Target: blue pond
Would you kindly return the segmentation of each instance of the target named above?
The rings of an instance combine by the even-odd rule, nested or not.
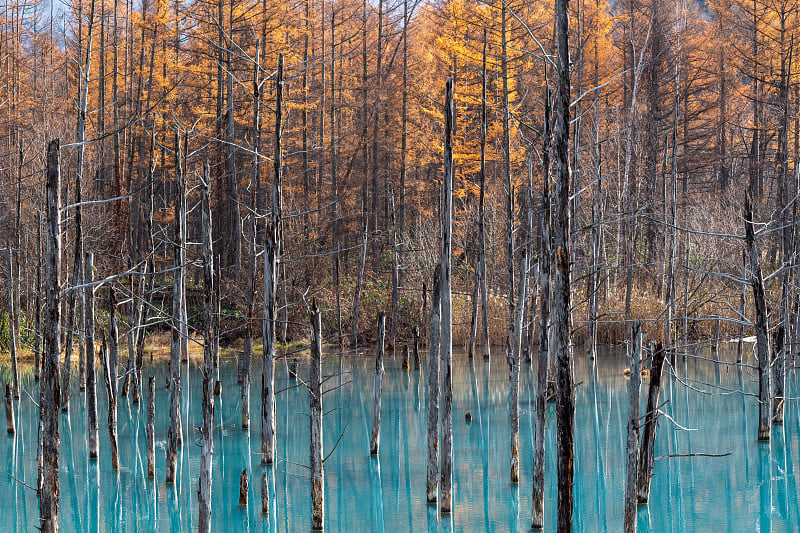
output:
[[[367,355],[341,357],[329,354],[325,359],[324,434],[325,455],[338,443],[325,464],[326,531],[524,531],[530,525],[533,416],[535,371],[525,366],[521,375],[521,483],[509,484],[508,374],[504,358],[496,357],[490,365],[479,359],[472,362],[457,351],[454,364],[455,513],[442,517],[425,500],[426,416],[426,379],[420,371],[402,371],[399,358],[387,357],[383,396],[383,418],[380,460],[368,454],[374,360]],[[656,456],[699,453],[731,453],[725,457],[665,457],[656,461],[649,506],[639,508],[639,531],[797,531],[800,512],[797,489],[800,472],[800,416],[797,399],[788,400],[785,423],[773,429],[771,443],[757,443],[756,381],[752,370],[703,360],[678,358],[677,377],[665,378],[661,408],[674,422],[662,417],[656,444]],[[184,373],[182,410],[184,445],[180,450],[178,483],[164,484],[168,407],[165,364],[152,364],[144,368],[144,376],[155,375],[158,386],[156,400],[157,478],[146,478],[145,405],[132,405],[123,397],[119,406],[120,473],[112,472],[108,444],[105,390],[99,390],[101,460],[89,462],[85,434],[84,395],[74,391],[69,415],[60,416],[61,531],[194,531],[197,526],[197,479],[199,475],[200,370],[193,362]],[[213,522],[215,531],[306,531],[310,529],[310,491],[306,466],[309,462],[308,393],[280,363],[277,374],[278,464],[268,469],[270,513],[261,515],[259,458],[260,366],[254,365],[251,431],[242,430],[235,362],[227,361],[219,370],[224,385],[222,397],[217,399],[213,485]],[[607,349],[594,362],[578,355],[575,362],[576,388],[575,530],[590,532],[619,531],[622,527],[627,380],[623,375],[625,356],[617,349]],[[0,531],[36,531],[38,515],[36,494],[22,483],[36,484],[37,411],[30,397],[36,387],[30,378],[17,405],[18,434],[0,438],[0,462],[8,474],[0,477]],[[548,408],[546,530],[553,530],[555,521],[555,444],[553,405]],[[238,507],[239,476],[245,468],[250,474],[250,507]],[[798,378],[793,370],[788,378],[790,397],[798,396]],[[307,376],[307,368],[301,363],[299,377]],[[467,410],[473,415],[471,425],[464,420]]]

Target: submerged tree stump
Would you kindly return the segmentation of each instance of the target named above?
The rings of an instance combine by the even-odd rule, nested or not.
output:
[[[247,470],[246,469],[241,472],[239,483],[239,506],[247,507],[248,501],[249,483]]]
[[[420,330],[418,326],[414,326],[413,331],[413,352],[414,370],[420,370],[419,340]]]
[[[379,455],[381,415],[382,391],[382,378],[384,371],[383,359],[384,351],[385,323],[386,316],[384,311],[378,312],[378,330],[376,342],[376,362],[374,382],[374,395],[372,425],[370,443],[370,455]]]
[[[266,470],[262,472],[261,483],[261,494],[262,510],[262,514],[267,514],[269,511],[269,495],[268,476]]]

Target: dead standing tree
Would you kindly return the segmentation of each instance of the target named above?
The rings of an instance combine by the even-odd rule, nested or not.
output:
[[[324,530],[324,485],[322,405],[322,370],[321,366],[322,346],[322,337],[321,314],[314,302],[311,312],[312,323],[311,356],[309,379],[310,407],[310,460],[311,480],[312,530]]]
[[[556,405],[558,457],[557,461],[558,495],[557,528],[559,532],[572,531],[573,495],[572,497],[574,446],[574,399],[570,340],[571,336],[570,253],[570,186],[571,178],[569,150],[570,112],[570,65],[569,42],[569,17],[568,0],[556,0],[557,58],[558,85],[556,99],[556,124],[554,148],[556,164],[555,197],[553,208],[553,236],[555,269],[553,282],[553,352],[556,363]]]
[[[60,491],[58,474],[59,452],[58,411],[60,403],[59,362],[60,348],[60,283],[61,261],[61,230],[60,215],[61,207],[60,144],[58,139],[49,142],[47,152],[47,180],[46,185],[47,207],[47,237],[45,270],[46,288],[46,310],[44,318],[44,345],[45,349],[40,389],[41,393],[40,403],[42,430],[42,448],[43,464],[39,506],[40,510],[40,528],[45,533],[57,533]]]
[[[757,346],[759,393],[758,392],[759,410],[758,440],[770,440],[771,420],[770,357],[769,324],[763,282],[755,236],[751,194],[751,189],[745,192],[744,214],[745,222],[745,243],[750,265],[750,282],[753,292],[754,307],[756,316],[755,326]]]
[[[639,440],[639,406],[640,400],[642,335],[640,323],[635,323],[632,329],[630,345],[628,349],[628,355],[630,371],[630,376],[628,385],[629,403],[627,429],[626,458],[626,478],[624,502],[624,533],[635,533],[637,529],[637,499],[636,494],[637,484]]]
[[[95,288],[93,279],[94,261],[94,253],[90,251],[85,253],[84,272],[84,299],[85,321],[86,351],[86,399],[88,446],[89,458],[97,460],[99,456],[99,430],[97,408],[96,372],[95,363],[94,330],[94,298]]]
[[[203,347],[204,360],[203,367],[203,381],[201,447],[200,475],[198,495],[199,511],[199,521],[198,528],[201,533],[207,533],[211,530],[212,466],[214,409],[213,397],[214,375],[213,331],[214,295],[214,274],[212,232],[212,224],[210,204],[209,182],[205,180],[202,184],[201,211],[201,220],[203,264],[203,302],[204,306],[203,327],[204,342]],[[208,179],[208,171],[204,175]]]
[[[437,264],[434,274],[429,343],[429,350],[428,407],[427,430],[427,500],[429,504],[437,502],[437,496],[439,469],[439,433],[438,429],[439,409],[440,332],[441,264]]]
[[[442,394],[441,443],[441,496],[440,509],[442,513],[450,513],[452,509],[452,465],[453,453],[452,430],[452,315],[451,282],[453,186],[453,155],[452,142],[455,123],[454,84],[452,79],[448,78],[445,91],[444,112],[445,133],[444,144],[444,176],[442,194],[442,228],[441,273],[442,286],[441,299],[441,364]]]
[[[380,311],[378,315],[378,329],[376,343],[376,362],[374,382],[374,395],[372,425],[370,441],[370,455],[379,455],[381,415],[382,391],[382,379],[384,371],[383,359],[384,351],[385,323],[385,311]]]

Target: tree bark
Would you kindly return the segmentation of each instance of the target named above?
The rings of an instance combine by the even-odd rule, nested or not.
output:
[[[555,154],[557,169],[553,222],[555,253],[555,269],[553,293],[553,350],[556,360],[556,404],[558,457],[557,461],[558,497],[557,528],[559,532],[572,531],[574,435],[574,400],[570,338],[571,334],[570,258],[569,211],[570,182],[569,149],[570,109],[570,76],[568,0],[556,0],[558,86],[556,104]]]
[[[453,453],[452,430],[452,316],[451,283],[453,186],[453,139],[455,123],[454,83],[452,79],[448,78],[445,91],[444,112],[445,131],[444,148],[444,174],[442,196],[442,205],[441,294],[441,369],[442,391],[441,446],[441,493],[440,512],[449,514],[452,510],[452,465]]]
[[[9,271],[8,278],[9,308],[8,316],[9,332],[10,337],[9,342],[11,363],[12,381],[12,390],[14,398],[18,399],[20,395],[19,372],[17,358],[17,331],[14,318],[16,313],[15,308],[14,288],[15,282],[15,275],[13,251],[9,243],[7,246]]]
[[[12,385],[7,383],[5,391],[5,408],[6,412],[7,434],[15,434],[15,419],[13,399],[12,389]]]
[[[58,410],[60,403],[59,362],[60,348],[60,318],[61,224],[60,219],[61,205],[60,144],[58,139],[50,141],[47,150],[47,183],[46,187],[47,207],[47,236],[45,276],[46,282],[46,310],[44,320],[44,339],[45,353],[42,372],[40,405],[42,425],[42,452],[43,462],[39,509],[41,530],[46,533],[58,533],[58,521],[60,488],[58,475],[59,451]]]

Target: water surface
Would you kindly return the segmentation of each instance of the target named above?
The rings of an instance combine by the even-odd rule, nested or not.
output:
[[[525,365],[521,373],[521,481],[517,486],[509,483],[508,371],[503,357],[496,357],[491,365],[480,359],[471,362],[458,351],[454,361],[454,514],[442,517],[425,500],[427,374],[401,370],[400,358],[387,357],[384,381],[380,459],[370,457],[368,446],[372,405],[374,361],[369,355],[325,357],[324,434],[325,455],[336,445],[325,464],[326,529],[330,531],[528,531],[530,522],[535,369]],[[661,407],[675,422],[662,417],[654,454],[731,453],[726,458],[676,457],[656,460],[649,506],[639,508],[639,531],[797,531],[800,512],[797,489],[800,473],[800,413],[795,398],[787,402],[785,424],[773,428],[772,443],[757,443],[757,386],[753,370],[696,359],[677,361],[678,378],[665,378]],[[184,368],[182,413],[185,445],[180,449],[177,484],[164,484],[169,395],[164,364],[146,365],[143,376],[156,375],[156,479],[146,478],[146,404],[131,405],[128,398],[119,399],[120,472],[112,472],[108,445],[105,390],[98,390],[101,460],[88,461],[85,427],[84,394],[74,391],[69,414],[60,415],[61,454],[60,465],[62,531],[194,531],[197,527],[197,480],[199,476],[200,370],[194,363]],[[277,465],[267,468],[259,464],[260,365],[254,365],[250,431],[242,430],[235,362],[227,361],[218,370],[224,393],[216,401],[213,470],[213,522],[215,531],[307,531],[310,527],[308,391],[279,364],[277,372]],[[627,418],[627,384],[624,355],[619,349],[606,349],[593,361],[576,356],[575,477],[574,517],[577,531],[598,532],[622,530],[625,426]],[[35,486],[37,410],[30,398],[37,386],[30,380],[17,404],[17,435],[0,438],[0,461],[8,474],[0,478],[0,531],[33,532],[38,524],[37,497],[24,483]],[[556,498],[554,408],[548,404],[546,487],[546,530],[554,531]],[[239,475],[246,469],[250,474],[250,507],[238,507]],[[259,481],[265,468],[270,484],[270,513],[261,515]],[[797,396],[798,378],[793,371],[788,380],[789,397]],[[307,366],[300,363],[300,379],[307,377]]]

